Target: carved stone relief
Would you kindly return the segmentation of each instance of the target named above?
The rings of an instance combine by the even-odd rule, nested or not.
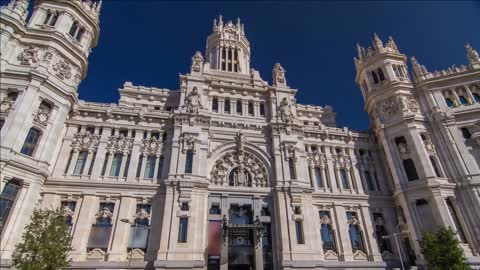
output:
[[[125,154],[128,154],[131,150],[133,143],[133,138],[124,137],[123,135],[118,135],[120,136],[111,136],[107,145],[107,148],[110,153],[116,153],[121,152]]]
[[[70,79],[72,76],[72,68],[68,62],[64,59],[61,59],[53,65],[53,70],[57,73],[55,73],[59,78],[63,80],[66,79]]]
[[[72,143],[72,147],[74,151],[87,150],[92,153],[98,146],[99,140],[99,136],[96,134],[92,134],[89,132],[85,132],[84,134],[80,133],[78,133],[74,135],[74,139]]]
[[[278,107],[277,108],[277,118],[286,123],[290,123],[293,121],[293,117],[291,109],[291,105],[288,103],[287,98],[283,98]]]
[[[24,65],[33,65],[33,64],[38,62],[39,60],[38,53],[38,49],[32,46],[28,46],[30,47],[24,49],[18,56],[17,58],[23,66]]]

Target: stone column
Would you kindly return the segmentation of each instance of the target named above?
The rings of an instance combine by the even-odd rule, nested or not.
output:
[[[158,171],[160,156],[161,155],[157,154],[155,156],[155,160],[154,171],[153,180],[156,180],[158,177]]]
[[[107,158],[106,165],[105,173],[104,173],[103,177],[107,177],[110,176],[111,166],[112,168],[113,159],[115,154],[116,153],[108,151],[110,152],[109,153],[108,157],[105,158]]]
[[[364,235],[367,254],[372,259],[375,261],[382,261],[382,257],[380,253],[379,254],[379,249],[375,236],[374,226],[372,222],[370,213],[369,208],[368,206],[362,205],[360,210],[363,221],[362,220],[363,226],[362,231],[364,231],[363,235]]]
[[[218,98],[218,111],[221,115],[222,114],[224,113],[225,99],[223,98]]]
[[[237,109],[237,100],[235,99],[231,99],[230,102],[231,102],[230,107],[231,111],[230,109],[231,112],[230,113],[231,115],[235,115],[237,110],[236,107]]]
[[[81,202],[77,203],[77,207],[79,207],[79,213],[76,224],[73,234],[72,242],[72,246],[73,250],[70,254],[73,261],[81,261],[85,260],[86,254],[86,250],[91,228],[95,218],[95,214],[99,211],[99,200],[95,195],[91,194],[84,194]]]
[[[328,172],[328,176],[330,184],[330,188],[333,193],[337,193],[339,192],[339,188],[337,185],[335,168],[332,160],[331,149],[330,147],[325,147],[325,152],[327,164],[326,172]]]
[[[337,234],[341,251],[340,256],[346,261],[353,261],[353,253],[348,232],[348,221],[346,217],[346,212],[344,206],[335,205],[334,208],[336,221],[338,234]]]
[[[260,116],[260,112],[259,107],[260,109],[260,103],[257,101],[255,101],[254,104],[254,116],[255,118],[259,118]]]
[[[70,157],[72,140],[71,140],[77,131],[77,127],[74,125],[70,125],[67,127],[67,131],[64,139],[63,140],[59,154],[57,158],[57,160],[53,174],[54,176],[59,177],[63,176],[65,171],[66,171],[66,167]]]
[[[260,234],[259,235],[255,229],[254,234],[254,238],[259,243],[255,242],[254,244],[255,252],[255,270],[263,270],[263,264],[264,266],[263,257],[263,248],[262,250],[263,243],[263,239]],[[262,199],[258,197],[257,196],[254,200],[253,213],[253,218],[254,220],[258,217],[260,220],[262,204]]]
[[[94,164],[94,166],[92,170],[91,179],[96,180],[100,177],[101,172],[102,172],[107,151],[106,148],[108,141],[108,139],[111,133],[111,128],[109,127],[103,127],[103,130],[97,150],[96,158],[97,160]]]
[[[111,249],[108,257],[108,261],[123,261],[127,259],[127,250],[128,244],[131,225],[128,223],[120,221],[123,219],[126,219],[133,222],[133,218],[135,214],[136,206],[136,199],[128,196],[122,196],[120,202],[117,220],[115,223],[115,229],[113,237]]]
[[[123,178],[125,170],[126,162],[128,158],[128,153],[124,153],[126,152],[122,153],[122,160],[120,168],[119,176],[116,178]]]
[[[147,160],[148,158],[148,154],[142,153],[140,159],[142,159],[142,163],[140,169],[139,179],[144,179],[145,177],[145,173]]]
[[[143,136],[143,132],[140,131],[142,130],[136,130],[132,148],[130,162],[129,166],[130,166],[127,176],[127,181],[131,182],[135,180],[137,173],[138,166],[140,155],[140,150],[142,142]]]

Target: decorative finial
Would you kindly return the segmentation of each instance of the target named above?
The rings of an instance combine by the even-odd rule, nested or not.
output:
[[[240,29],[241,27],[241,22],[240,18],[237,18],[237,28]]]
[[[222,28],[223,26],[223,16],[221,15],[219,15],[219,27]]]
[[[418,77],[424,75],[428,73],[427,68],[426,70],[425,66],[419,64],[415,57],[412,57],[410,58],[413,69],[413,71],[416,77]]]
[[[273,69],[272,73],[273,85],[276,86],[286,86],[285,70],[284,69],[281,65],[280,63],[276,63]]]
[[[473,49],[469,43],[466,43],[465,47],[466,49],[467,54],[467,58],[470,64],[478,64],[480,63],[480,59],[479,55],[477,51]]]
[[[386,46],[390,48],[394,51],[398,53],[398,49],[395,42],[391,36],[389,36],[389,39],[386,45]]]
[[[382,48],[383,50],[383,43],[377,34],[378,33],[374,33],[374,40],[373,44],[377,51],[381,50]]]
[[[358,57],[359,60],[363,60],[363,53],[362,48],[358,42],[356,45],[357,49]]]

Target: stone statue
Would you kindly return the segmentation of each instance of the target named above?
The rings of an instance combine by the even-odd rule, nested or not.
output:
[[[204,59],[202,55],[198,50],[192,58],[191,72],[201,72]]]
[[[185,103],[184,107],[186,107],[188,113],[198,113],[200,108],[202,107],[201,104],[201,98],[199,93],[196,87],[194,87],[191,92],[187,95],[185,99]]]
[[[276,86],[286,86],[285,72],[284,68],[279,64],[281,63],[276,63],[272,72],[273,85]]]
[[[287,98],[283,98],[278,107],[278,116],[282,121],[287,123],[292,121],[292,116],[291,107],[287,100]]]
[[[480,63],[480,58],[478,52],[472,48],[470,44],[467,43],[465,46],[467,51],[467,58],[470,64],[476,64]]]
[[[248,175],[245,170],[243,165],[240,165],[234,173],[234,182],[235,186],[243,186],[245,187],[250,186],[248,179]]]

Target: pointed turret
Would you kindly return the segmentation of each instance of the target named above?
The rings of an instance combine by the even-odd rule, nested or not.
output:
[[[14,18],[22,22],[22,24],[26,24],[26,19],[28,15],[29,0],[11,0],[7,6],[3,7],[2,8],[1,12]]]
[[[377,52],[379,52],[383,50],[384,46],[383,47],[383,42],[381,40],[378,36],[377,33],[374,33],[373,45]]]

